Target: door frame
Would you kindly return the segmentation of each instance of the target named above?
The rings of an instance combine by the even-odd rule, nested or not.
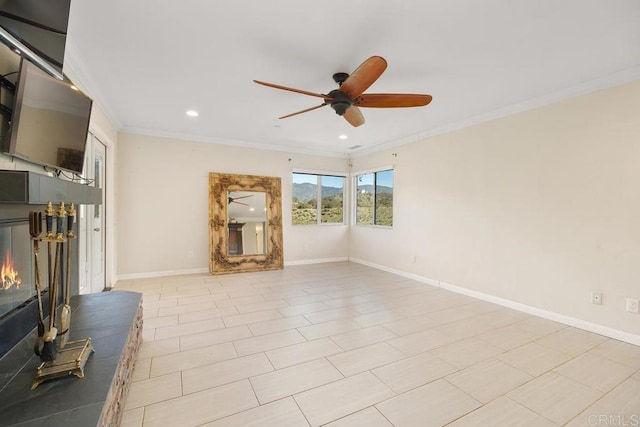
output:
[[[92,123],[88,134],[87,151],[90,151],[90,161],[87,165],[93,165],[93,138],[97,139],[105,148],[105,154],[104,171],[105,177],[103,185],[103,214],[105,226],[104,230],[104,259],[105,289],[112,289],[117,281],[115,247],[116,243],[115,222],[115,166],[116,148],[114,140],[96,124]],[[84,225],[80,224],[78,228],[80,241],[80,275],[85,275],[85,287],[79,293],[91,293],[87,280],[90,275],[87,264],[91,259],[90,249],[87,248],[87,238],[86,234],[88,211],[86,206],[80,206],[84,211]],[[80,234],[81,226],[85,230],[85,234]]]
[[[89,287],[92,293],[101,292],[107,287],[106,276],[106,192],[107,188],[106,177],[107,150],[106,145],[101,142],[100,139],[92,135],[91,140],[91,161],[90,166],[93,172],[94,186],[99,186],[102,190],[102,203],[99,205],[89,205],[87,211],[87,242],[90,248],[87,252],[89,256],[87,265],[89,270],[88,277],[91,283]],[[96,167],[100,158],[100,170]],[[96,222],[96,212],[99,216],[99,221]]]

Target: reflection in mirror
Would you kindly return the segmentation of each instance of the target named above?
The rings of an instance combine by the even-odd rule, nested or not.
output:
[[[262,192],[244,191],[229,191],[227,195],[228,251],[228,255],[247,255],[264,254],[266,247],[266,193]]]

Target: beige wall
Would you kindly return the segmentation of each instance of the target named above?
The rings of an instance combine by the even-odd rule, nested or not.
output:
[[[406,272],[635,334],[640,334],[640,315],[625,312],[625,297],[640,298],[640,82],[634,82],[403,146],[354,159],[354,171],[395,163],[394,229],[355,227],[350,230],[350,257]],[[590,290],[603,291],[604,303],[600,306],[590,304]]]
[[[292,198],[291,172],[293,168],[346,172],[349,163],[346,159],[289,153],[122,133],[118,137],[117,173],[118,275],[122,277],[168,272],[173,273],[206,270],[208,266],[208,173],[214,172],[274,176],[282,179],[284,252],[285,263],[303,260],[313,260],[340,257],[346,258],[348,254],[348,234],[346,226],[330,227],[291,227],[290,202]]]

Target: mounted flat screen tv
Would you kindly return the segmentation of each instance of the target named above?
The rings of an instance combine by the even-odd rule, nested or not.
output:
[[[0,0],[0,39],[10,46],[19,50],[33,62],[60,80],[64,79],[62,72],[70,7],[70,0]]]
[[[15,91],[14,107],[8,134],[5,138],[3,151],[13,156],[38,164],[58,169],[63,169],[78,174],[82,173],[92,104],[92,100],[77,89],[70,82],[58,80],[44,72],[27,60],[22,59]]]

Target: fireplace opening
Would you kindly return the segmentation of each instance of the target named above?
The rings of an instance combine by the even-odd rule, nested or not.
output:
[[[13,288],[18,289],[20,288],[21,282],[18,271],[14,267],[14,263],[12,259],[9,251],[7,251],[5,258],[0,270],[0,290],[9,290]]]
[[[33,244],[29,232],[29,226],[26,220],[0,223],[0,338],[0,358],[4,355],[10,348],[34,329],[37,323],[37,302],[35,284]],[[41,244],[39,257],[40,263],[40,281],[44,299],[48,305],[47,291],[48,274],[46,245]]]
[[[0,227],[0,318],[21,305],[36,294],[32,273],[32,252],[28,224],[20,224]]]

